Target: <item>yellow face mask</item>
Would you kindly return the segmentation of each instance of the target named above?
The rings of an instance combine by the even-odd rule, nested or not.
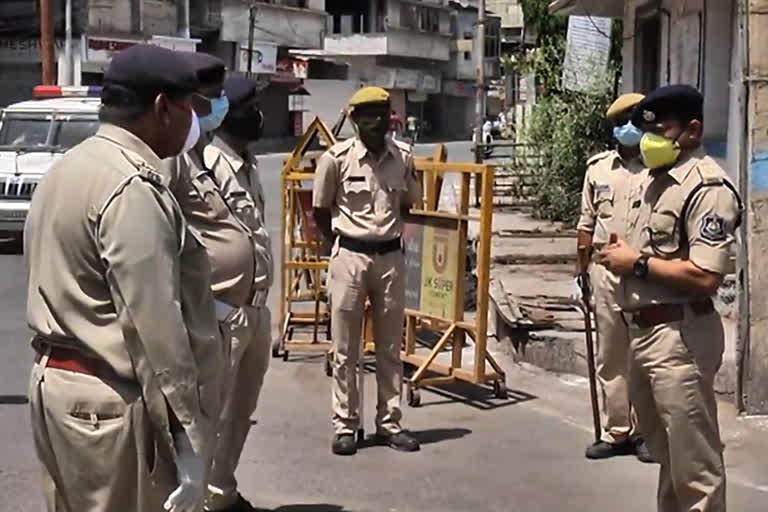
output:
[[[677,141],[652,133],[645,133],[640,142],[640,150],[643,161],[649,169],[655,169],[674,165],[677,161],[681,153],[681,149]]]

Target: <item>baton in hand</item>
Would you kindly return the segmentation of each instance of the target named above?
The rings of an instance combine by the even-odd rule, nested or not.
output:
[[[582,296],[582,303],[585,321],[585,330],[589,384],[595,438],[595,442],[599,442],[601,438],[601,425],[597,389],[593,331],[591,318],[592,312],[592,308],[590,304],[591,290],[588,274],[582,273],[577,279]]]

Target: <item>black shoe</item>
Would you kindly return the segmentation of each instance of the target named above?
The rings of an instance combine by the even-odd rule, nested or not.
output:
[[[245,499],[242,495],[238,493],[237,501],[225,509],[221,509],[215,512],[258,512],[259,509],[255,508],[252,504]]]
[[[586,450],[586,458],[591,459],[604,459],[619,456],[629,455],[634,453],[634,447],[631,441],[628,440],[621,443],[610,443],[601,440],[589,446]]]
[[[332,443],[332,452],[337,455],[354,455],[357,451],[357,443],[353,434],[336,434]]]
[[[646,443],[642,437],[638,437],[632,440],[635,456],[636,454],[637,459],[644,463],[654,463],[656,462],[652,455],[651,455]]]
[[[376,440],[378,444],[387,445],[399,451],[408,452],[420,451],[420,444],[418,440],[403,431],[396,434],[376,434]]]

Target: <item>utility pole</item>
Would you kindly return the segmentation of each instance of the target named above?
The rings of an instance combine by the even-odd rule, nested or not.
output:
[[[40,23],[41,31],[40,42],[42,66],[42,85],[56,85],[55,60],[54,23],[54,17],[53,0],[40,0]]]
[[[190,0],[180,0],[177,5],[178,26],[177,35],[179,37],[189,39],[190,37]]]
[[[65,70],[64,85],[74,85],[74,65],[72,47],[72,0],[66,0],[65,9]]]
[[[254,48],[254,41],[255,21],[257,9],[255,3],[251,2],[249,9],[249,25],[248,48],[247,71],[247,77],[252,79],[252,65]]]
[[[477,79],[476,86],[476,102],[474,136],[475,142],[474,146],[475,158],[475,163],[482,163],[483,159],[483,145],[485,142],[482,135],[482,127],[484,122],[486,93],[484,65],[485,65],[485,29],[486,17],[485,0],[478,0],[478,6],[477,37],[476,41],[478,46],[476,75]],[[480,175],[475,174],[475,206],[479,206],[480,198]]]

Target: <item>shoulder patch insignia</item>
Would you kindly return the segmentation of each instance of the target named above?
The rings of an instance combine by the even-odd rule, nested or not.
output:
[[[726,228],[726,223],[725,219],[714,213],[709,213],[703,217],[700,227],[700,234],[703,239],[712,242],[720,242],[725,241],[727,237]]]

